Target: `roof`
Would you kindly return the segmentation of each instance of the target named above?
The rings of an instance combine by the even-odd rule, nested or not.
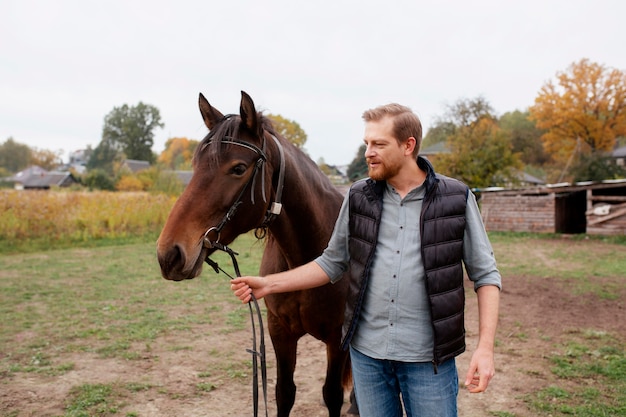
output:
[[[38,166],[31,166],[9,178],[9,181],[15,182],[17,187],[27,189],[47,189],[53,186],[60,186],[58,187],[68,186],[77,182],[77,181],[70,172],[48,171]]]
[[[435,155],[445,153],[450,153],[450,151],[447,146],[444,140],[440,142],[436,143],[429,146],[420,150],[419,154],[423,156],[431,155]]]
[[[626,146],[622,146],[622,147],[617,148],[612,152],[612,156],[616,158],[625,158],[626,156]]]
[[[136,173],[145,169],[146,169],[150,168],[150,164],[148,161],[136,160],[128,159],[123,162],[123,165],[127,167],[132,173]]]
[[[617,179],[615,180],[606,180],[598,182],[591,181],[572,183],[566,183],[548,184],[541,186],[536,186],[525,188],[512,188],[492,187],[481,189],[478,191],[485,192],[496,192],[509,195],[548,194],[554,194],[567,193],[588,190],[616,188],[622,188],[626,189],[626,179]]]

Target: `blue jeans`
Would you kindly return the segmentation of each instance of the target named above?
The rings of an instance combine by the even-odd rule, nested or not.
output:
[[[457,417],[457,395],[459,390],[457,370],[455,360],[451,359],[439,365],[435,375],[432,363],[404,362],[374,359],[363,354],[351,347],[350,349],[355,393],[359,410],[360,417],[403,417],[403,403],[407,417]]]

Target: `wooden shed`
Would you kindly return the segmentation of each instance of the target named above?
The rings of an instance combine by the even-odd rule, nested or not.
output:
[[[591,183],[558,184],[522,189],[486,189],[480,191],[480,203],[483,220],[488,231],[510,231],[576,234],[581,233],[604,235],[626,235],[626,179]]]

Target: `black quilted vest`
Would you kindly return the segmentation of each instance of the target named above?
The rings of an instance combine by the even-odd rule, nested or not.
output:
[[[430,163],[422,157],[418,157],[418,164],[427,174],[425,182],[426,191],[421,214],[420,226],[421,232],[421,248],[426,278],[426,289],[429,299],[434,336],[434,363],[439,364],[462,353],[465,349],[463,268],[462,263],[466,203],[469,190],[467,186],[461,182],[435,173]],[[342,348],[347,349],[357,325],[370,271],[370,266],[374,255],[382,211],[382,199],[386,183],[369,179],[356,182],[349,191],[349,241],[350,263],[350,286],[346,306],[343,334]]]

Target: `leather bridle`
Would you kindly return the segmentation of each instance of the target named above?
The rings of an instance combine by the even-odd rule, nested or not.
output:
[[[203,245],[208,248],[215,248],[214,244],[219,242],[221,231],[228,221],[232,220],[241,202],[246,189],[250,184],[251,202],[255,205],[255,197],[254,199],[256,179],[259,169],[261,169],[261,189],[263,201],[267,201],[265,193],[265,164],[267,161],[265,140],[263,140],[263,149],[260,148],[253,144],[229,136],[225,136],[220,142],[222,144],[228,144],[240,146],[253,151],[257,153],[258,157],[254,164],[253,172],[250,178],[242,188],[227,212],[217,226],[210,227],[204,234],[203,239]],[[279,176],[276,191],[275,199],[266,212],[263,221],[255,228],[255,236],[259,239],[264,238],[267,232],[267,229],[272,222],[282,211],[282,192],[284,184],[284,172],[285,168],[284,151],[281,144],[275,136],[271,135],[278,148],[280,156]],[[216,234],[214,241],[209,238],[211,234]],[[205,147],[213,142],[209,140],[204,146]]]
[[[228,136],[223,137],[219,143],[239,146],[254,151],[257,155],[251,176],[242,188],[226,213],[217,226],[211,227],[203,234],[203,246],[209,249],[216,249],[226,252],[231,257],[237,278],[241,276],[236,257],[237,253],[227,246],[220,242],[220,234],[225,225],[233,218],[238,208],[242,203],[242,199],[246,190],[250,185],[251,203],[255,203],[255,189],[257,175],[261,169],[261,187],[263,202],[267,202],[265,191],[265,165],[267,161],[265,137],[264,134],[262,148],[248,142]],[[253,377],[253,403],[254,417],[258,416],[258,372],[259,366],[261,371],[261,382],[265,405],[265,415],[268,416],[267,397],[267,377],[264,330],[261,311],[256,298],[251,294],[251,301],[248,303],[252,326],[252,348],[247,350],[252,355]],[[270,135],[278,148],[280,156],[279,176],[274,200],[266,212],[263,220],[255,230],[255,236],[259,239],[264,238],[271,223],[282,211],[282,193],[284,182],[285,161],[284,152],[281,144],[274,135]],[[214,261],[207,256],[205,260],[216,272],[223,271],[230,279],[234,278],[227,273]],[[257,350],[257,332],[255,322],[255,316],[258,323],[259,345]],[[209,139],[203,146],[204,148],[213,142]],[[211,239],[214,234],[215,240]]]

